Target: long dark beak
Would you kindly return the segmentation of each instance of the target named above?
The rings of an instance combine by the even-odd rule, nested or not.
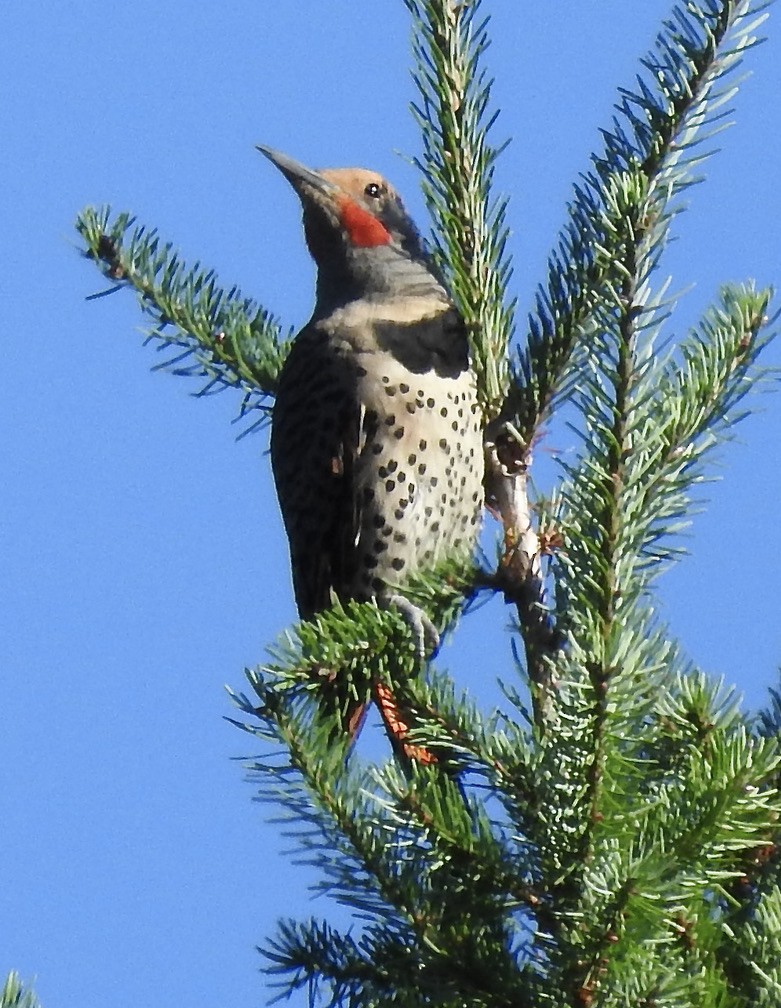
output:
[[[287,179],[299,195],[304,195],[307,189],[326,196],[331,196],[338,188],[314,171],[286,155],[267,146],[258,145],[256,149],[271,161]]]

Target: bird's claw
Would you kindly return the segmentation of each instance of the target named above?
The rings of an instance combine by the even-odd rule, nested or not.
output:
[[[413,637],[417,657],[422,661],[434,655],[440,644],[439,634],[432,622],[423,610],[401,595],[393,594],[385,600],[387,606],[395,608],[409,628]]]

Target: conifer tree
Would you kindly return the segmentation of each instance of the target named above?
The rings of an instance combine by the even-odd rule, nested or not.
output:
[[[675,6],[630,88],[624,90],[588,171],[577,184],[529,318],[516,320],[506,244],[508,205],[492,186],[500,148],[485,61],[489,1],[404,0],[411,19],[422,148],[417,161],[433,223],[432,248],[469,330],[486,427],[487,499],[503,530],[496,555],[465,571],[448,564],[409,585],[415,599],[440,623],[456,624],[466,602],[483,593],[501,593],[516,614],[516,647],[502,686],[514,712],[484,710],[435,662],[421,670],[403,620],[369,603],[339,604],[289,631],[234,695],[239,723],[263,750],[249,769],[262,797],[274,803],[296,835],[299,857],[317,866],[323,890],[354,913],[356,925],[343,931],[327,920],[285,920],[263,946],[268,971],[282,992],[307,989],[313,1001],[336,1006],[744,1008],[781,1005],[781,859],[778,852],[780,695],[758,720],[743,713],[732,690],[712,681],[688,660],[655,613],[652,581],[682,552],[678,538],[713,449],[729,435],[766,377],[759,359],[771,336],[770,292],[747,283],[727,285],[689,334],[672,343],[664,325],[676,306],[657,270],[685,191],[697,180],[707,139],[724,126],[739,64],[755,43],[766,5],[748,0],[683,0]],[[156,232],[106,208],[84,210],[76,223],[86,252],[115,288],[135,289],[167,371],[201,379],[204,393],[229,386],[239,391],[247,429],[263,432],[291,335],[265,306],[219,284],[214,271],[186,265]],[[431,766],[372,763],[338,745],[318,706],[318,692],[329,676],[339,676],[360,694],[374,680],[391,684],[415,715],[414,738],[441,758]],[[539,430],[564,410],[580,444],[576,457],[561,465],[551,494],[533,499],[529,479]]]

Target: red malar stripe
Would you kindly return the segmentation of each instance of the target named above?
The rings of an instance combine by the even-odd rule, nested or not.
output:
[[[390,233],[379,220],[348,197],[343,197],[339,202],[342,223],[350,238],[353,245],[360,247],[373,247],[388,244],[391,239]]]

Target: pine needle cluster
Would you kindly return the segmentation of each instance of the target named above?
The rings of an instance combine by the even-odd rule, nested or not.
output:
[[[12,971],[6,978],[4,985],[0,992],[0,1008],[40,1008],[40,1004],[33,992],[25,987],[17,973]]]

